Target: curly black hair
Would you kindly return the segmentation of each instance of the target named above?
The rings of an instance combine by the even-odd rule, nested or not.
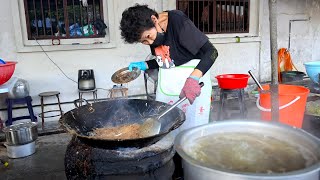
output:
[[[141,38],[142,33],[147,30],[151,29],[154,25],[153,20],[152,22],[151,16],[154,15],[158,18],[158,13],[154,10],[150,9],[147,5],[143,5],[135,4],[137,5],[127,8],[122,14],[122,18],[120,24],[121,35],[125,42],[130,43],[130,44],[139,42]]]

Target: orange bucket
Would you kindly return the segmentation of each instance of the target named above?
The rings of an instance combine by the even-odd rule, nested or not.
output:
[[[310,90],[302,86],[289,85],[279,84],[279,122],[290,125],[296,127],[301,128],[303,123],[304,114],[306,105],[307,97],[310,91]],[[261,120],[271,121],[271,96],[270,92],[264,93],[260,91],[260,98],[257,99],[257,106],[261,111]],[[264,90],[269,90],[271,86],[267,85],[262,86]]]

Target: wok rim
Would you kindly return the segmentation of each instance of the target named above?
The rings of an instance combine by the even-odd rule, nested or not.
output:
[[[172,131],[178,128],[184,123],[186,119],[186,115],[185,114],[182,110],[177,107],[174,107],[179,109],[179,115],[181,116],[180,120],[176,120],[171,127],[166,131],[164,131],[156,135],[139,138],[129,139],[106,139],[92,138],[95,136],[88,136],[81,134],[75,130],[69,127],[69,126],[66,122],[66,115],[77,109],[92,106],[92,104],[96,104],[94,103],[90,103],[79,107],[77,107],[65,113],[60,117],[59,122],[63,129],[65,129],[68,133],[76,136],[87,141],[97,142],[101,142],[108,143],[106,142],[115,143],[120,143],[127,147],[138,146],[136,145],[131,145],[128,143],[143,144],[151,144],[157,142],[158,140]],[[105,101],[97,102],[95,103],[107,102],[120,100],[122,99],[111,99]],[[125,99],[128,100],[133,100],[146,101],[146,102],[151,100],[141,99]],[[155,101],[166,105],[172,105],[159,101]],[[127,143],[129,144],[124,144]]]

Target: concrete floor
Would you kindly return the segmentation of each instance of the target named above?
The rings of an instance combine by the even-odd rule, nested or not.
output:
[[[64,133],[59,134],[49,135],[39,137],[36,142],[36,153],[27,157],[16,159],[8,159],[6,155],[6,148],[2,146],[0,148],[0,158],[9,162],[9,167],[0,166],[0,173],[1,179],[10,180],[20,180],[24,179],[29,180],[33,179],[36,180],[62,180],[66,179],[64,168],[64,156],[66,149],[67,145],[71,139],[71,135]]]
[[[27,179],[56,180],[61,180],[66,179],[64,171],[64,156],[66,149],[66,147],[71,138],[69,134],[65,133],[61,133],[61,129],[59,127],[57,122],[54,121],[50,123],[46,123],[47,128],[43,130],[39,127],[40,128],[39,132],[44,136],[39,136],[36,143],[36,153],[28,157],[23,158],[19,159],[11,159],[7,158],[6,153],[6,148],[0,145],[0,159],[5,160],[9,162],[9,167],[0,166],[0,179],[10,180]],[[246,105],[248,109],[247,119],[259,119],[259,112],[255,105],[254,99],[247,98]],[[304,128],[309,132],[319,137],[320,137],[320,123],[316,124],[309,119],[305,119]],[[238,117],[237,111],[235,107],[236,103],[229,103],[230,113],[230,119],[234,119]],[[216,120],[217,111],[218,107],[218,102],[214,101],[212,108],[211,119]],[[51,134],[57,132],[60,134]]]

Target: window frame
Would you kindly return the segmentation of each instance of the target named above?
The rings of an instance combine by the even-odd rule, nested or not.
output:
[[[250,0],[250,12],[249,10],[250,15],[249,20],[249,32],[247,33],[224,34],[206,34],[212,43],[216,43],[220,44],[227,43],[235,43],[235,37],[239,37],[241,38],[241,42],[261,42],[261,27],[260,23],[262,22],[264,9],[263,2],[254,0]],[[163,6],[163,10],[175,10],[176,8],[176,1],[163,1],[162,6]]]
[[[238,2],[240,6],[240,0],[239,1],[223,0],[176,0],[176,9],[178,9],[177,5],[178,6],[179,2],[182,3],[187,3],[189,5],[193,5],[192,9],[191,10],[193,12],[197,12],[198,10],[198,13],[193,13],[192,17],[189,17],[190,10],[187,6],[187,11],[188,11],[186,15],[191,19],[191,22],[193,19],[198,20],[198,21],[194,21],[195,25],[203,32],[208,35],[215,34],[236,34],[236,33],[240,34],[249,33],[250,23],[250,9],[251,9],[250,5],[251,1],[249,0],[241,0],[244,2],[242,3],[247,3],[248,9],[247,18],[247,25],[245,25],[245,21],[244,17],[241,24],[246,27],[246,30],[241,31],[241,30],[236,29],[236,24],[240,22],[239,20],[233,22],[234,26],[234,30],[232,30],[229,26],[229,30],[225,30],[228,32],[225,32],[221,29],[225,28],[220,25],[220,29],[219,31],[217,26],[218,20],[217,12],[218,6],[220,9],[220,20],[223,24],[229,21],[230,16],[227,16],[228,20],[221,17],[222,16],[227,14],[226,12],[222,14],[222,7],[221,7],[223,2],[225,3],[229,2],[230,3],[234,3],[234,9],[229,8],[229,10],[232,10],[237,11],[238,9],[235,8],[239,7],[236,3]],[[200,8],[199,10],[200,1],[202,3],[207,2],[211,2],[213,5],[211,12],[209,9],[210,14],[213,16],[212,22],[210,23],[211,25],[203,30],[200,29],[200,27],[204,28],[206,24],[198,22],[201,17],[201,13],[203,13],[204,12],[199,12]],[[236,13],[233,18],[238,19],[236,15]],[[204,4],[200,7],[205,8]],[[198,5],[198,8],[195,8],[195,5]],[[211,26],[212,26],[212,30],[209,30]],[[199,18],[195,18],[195,16],[197,17]],[[240,7],[239,9],[240,12]]]
[[[46,51],[53,51],[72,50],[91,49],[95,49],[116,48],[116,33],[115,22],[114,5],[113,0],[102,0],[103,4],[103,16],[105,24],[109,27],[106,30],[107,33],[105,37],[85,38],[60,39],[60,45],[53,45],[52,40],[47,39],[31,40],[28,39],[27,27],[25,23],[26,19],[24,7],[24,0],[10,0],[11,5],[12,15],[15,32],[16,47],[18,52],[33,52],[42,51],[43,48]],[[39,47],[39,43],[43,47]]]
[[[63,2],[64,22],[65,23],[67,28],[66,35],[67,36],[69,36],[69,37],[55,36],[53,34],[51,35],[38,35],[37,39],[40,39],[49,40],[53,38],[64,39],[68,39],[87,38],[91,38],[102,37],[100,36],[80,36],[70,37],[69,20],[68,17],[68,12],[66,7],[67,5],[68,0],[62,0]],[[30,17],[28,11],[30,11],[27,6],[28,6],[27,1],[29,0],[24,0],[24,5],[25,17],[26,17],[25,21],[27,29],[28,39],[28,40],[32,40],[32,34],[31,29],[32,23],[31,25]],[[98,0],[100,4],[100,14],[104,15],[103,10],[103,4],[104,6],[103,0]],[[46,23],[44,17],[40,17],[36,19],[39,20],[39,19],[43,21],[42,24]],[[47,1],[48,2],[49,0],[41,0],[41,8],[44,9],[43,5],[43,1]],[[41,16],[45,15],[43,14],[44,10],[41,11],[42,15]],[[36,9],[35,4],[33,10]],[[104,16],[102,16],[102,20],[104,20]],[[35,0],[33,0],[33,3],[35,3]],[[73,7],[74,5],[74,0],[73,1]],[[39,26],[38,28],[37,26],[37,32],[38,30]],[[57,3],[57,0],[54,2]],[[56,8],[57,8],[57,4],[56,4]],[[49,6],[49,10],[50,12],[50,8]],[[45,29],[44,27],[44,31],[45,33]],[[53,9],[52,12],[54,12]]]

